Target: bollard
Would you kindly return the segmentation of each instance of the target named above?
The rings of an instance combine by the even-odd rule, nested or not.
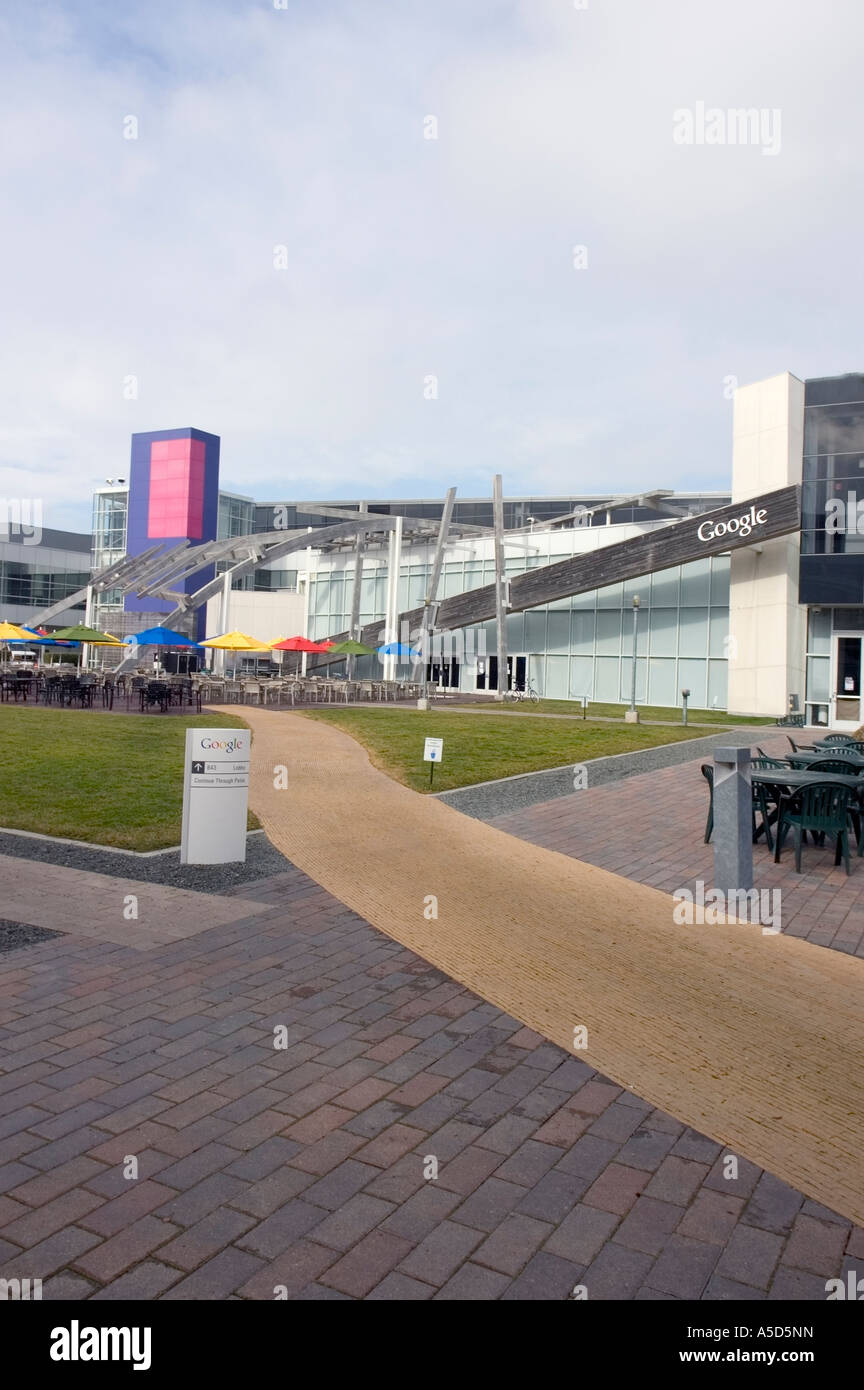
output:
[[[714,856],[715,864],[714,887],[726,893],[739,889],[749,891],[753,886],[752,820],[752,786],[750,776],[750,750],[744,746],[714,749],[714,782],[713,795],[714,817]]]

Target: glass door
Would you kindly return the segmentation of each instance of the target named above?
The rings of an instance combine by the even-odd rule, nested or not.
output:
[[[840,731],[852,732],[861,725],[861,676],[862,636],[835,635],[835,680],[833,697],[832,726]]]

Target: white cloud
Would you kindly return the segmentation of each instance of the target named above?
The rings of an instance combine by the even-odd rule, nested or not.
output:
[[[697,6],[690,0],[594,0],[582,11],[563,0],[418,0],[294,6],[173,0],[121,8],[99,0],[77,13],[57,4],[23,7],[0,28],[0,163],[7,205],[1,237],[5,352],[1,380],[0,480],[25,474],[51,497],[47,524],[88,524],[90,487],[127,467],[131,431],[192,424],[222,435],[223,485],[260,496],[439,495],[452,482],[475,494],[500,470],[509,492],[598,490],[605,485],[723,486],[728,475],[730,422],[723,378],[755,379],[786,369],[810,376],[858,368],[860,194],[852,148],[863,106],[856,66],[864,14],[853,0],[825,4],[818,26],[806,0],[740,0]],[[782,108],[782,154],[769,160],[754,148],[683,148],[672,143],[672,111],[696,103]],[[573,245],[588,246],[588,269],[572,269]],[[437,115],[439,139],[423,140],[425,115]],[[439,377],[438,400],[423,399],[423,378]],[[139,139],[123,139],[125,116],[138,117]],[[287,247],[287,269],[273,269],[276,245]],[[123,398],[128,376],[138,377],[138,400]]]

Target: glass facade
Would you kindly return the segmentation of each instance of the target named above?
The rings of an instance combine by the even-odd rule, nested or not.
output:
[[[581,508],[596,507],[600,499],[596,496],[505,499],[503,503],[504,525],[506,530],[528,528],[533,521],[543,524]],[[332,524],[339,519],[303,511],[301,502],[276,502],[254,505],[254,531],[259,532],[283,529],[320,528]],[[441,519],[443,500],[368,501],[365,508],[372,514],[409,517],[433,521]],[[453,520],[461,524],[493,528],[492,499],[456,499],[453,511]],[[667,519],[671,514],[633,504],[616,507],[614,495],[610,500],[609,515],[613,525]],[[677,496],[669,500],[684,514],[694,514],[720,507],[730,500],[729,493]],[[359,500],[334,500],[325,503],[321,503],[340,510],[358,512],[361,504]],[[607,510],[604,506],[589,524],[606,525]]]
[[[632,676],[633,596],[639,594],[636,672],[638,702],[679,707],[682,687],[690,690],[690,708],[726,708],[729,641],[729,557],[719,555],[507,617],[508,655],[527,657],[527,675],[543,697],[570,700],[587,694],[591,700],[614,703],[629,702]],[[315,641],[349,629],[354,584],[353,569],[329,568],[325,556],[310,576],[309,635]],[[475,658],[496,653],[496,625],[492,622],[453,637],[464,644],[458,679],[463,692],[481,688]],[[441,598],[494,582],[494,560],[445,560],[441,578]],[[365,563],[361,582],[360,625],[385,618],[387,565]],[[422,605],[430,567],[420,563],[401,565],[398,608],[403,612]],[[506,572],[512,576],[534,566],[569,558],[569,553],[507,559]],[[376,658],[363,658],[370,674],[375,670]]]
[[[860,604],[864,598],[864,375],[854,374],[810,381],[805,384],[800,600],[807,604]]]
[[[220,492],[218,502],[217,539],[227,539],[251,534],[255,529],[255,504],[253,500],[245,497]]]

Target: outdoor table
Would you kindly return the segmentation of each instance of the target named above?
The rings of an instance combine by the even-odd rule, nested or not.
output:
[[[817,771],[777,768],[751,771],[751,779],[754,784],[780,788],[787,792],[793,792],[808,785],[825,784],[849,787],[854,791],[860,803],[864,787],[864,778],[843,774],[829,773],[821,774]],[[769,818],[769,824],[775,824],[779,817],[781,796],[777,799],[775,811]],[[754,836],[755,840],[762,834],[764,827],[760,826]]]
[[[805,752],[785,754],[784,761],[789,763],[793,768],[805,769],[810,765],[828,760],[843,760],[864,770],[864,755],[854,750],[847,751],[841,746],[832,746],[809,753]]]

